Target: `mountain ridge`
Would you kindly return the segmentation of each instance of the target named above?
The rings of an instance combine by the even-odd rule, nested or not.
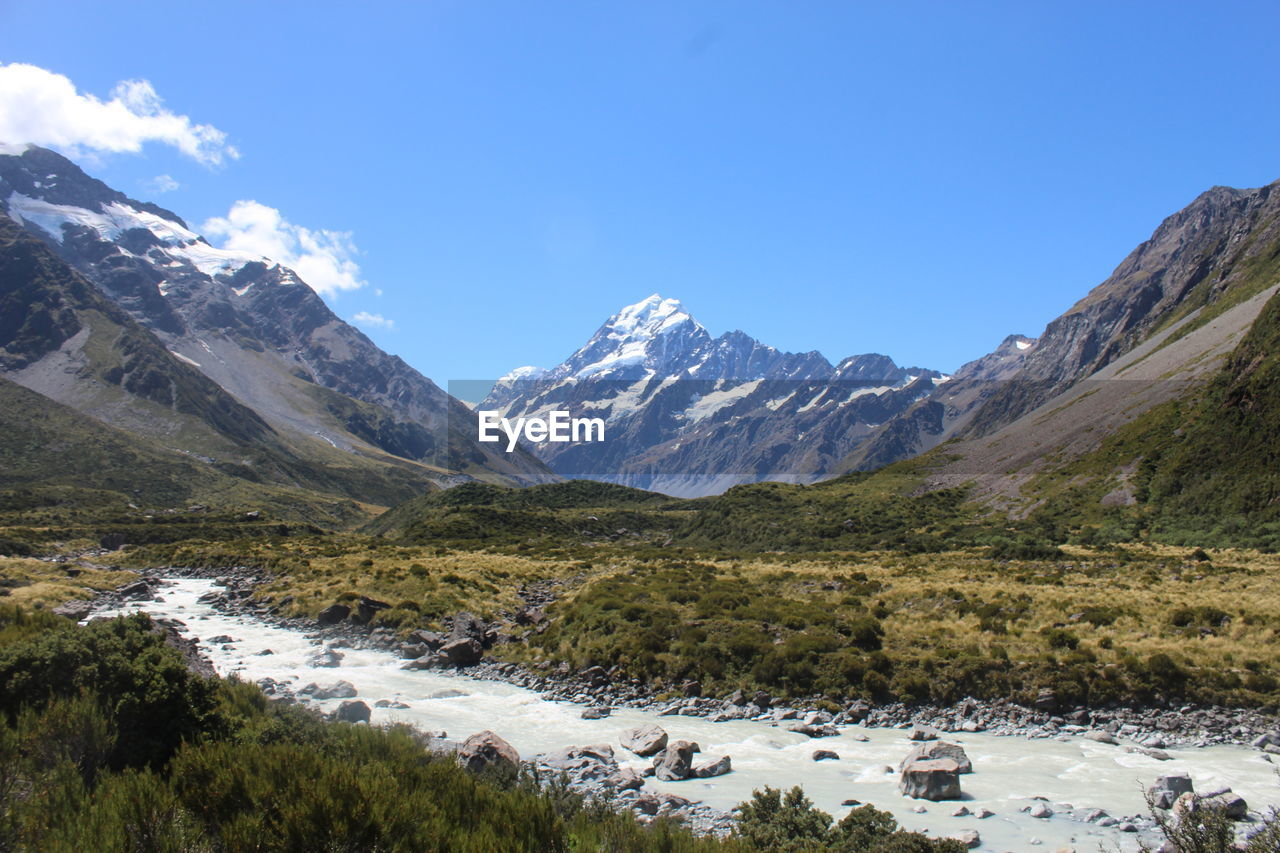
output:
[[[478,443],[474,414],[399,358],[382,352],[365,335],[339,319],[293,271],[265,258],[214,248],[169,210],[127,197],[85,174],[77,165],[53,152],[31,145],[19,154],[0,155],[0,213],[44,244],[158,340],[171,356],[213,382],[321,467],[336,449],[367,471],[381,467],[402,487],[416,477],[419,491],[475,477],[519,484],[549,481],[555,477],[522,449],[506,455]]]
[[[585,477],[686,497],[712,494],[739,483],[771,478],[807,483],[821,477],[877,424],[925,394],[924,383],[940,384],[948,380],[938,371],[899,367],[891,358],[877,353],[845,357],[835,366],[819,352],[792,353],[780,351],[736,330],[714,337],[675,300],[654,294],[613,314],[586,342],[555,368],[520,367],[499,380],[478,408],[496,410],[507,416],[538,416],[557,408],[606,419],[606,441],[600,445],[543,445],[533,448],[559,475]]]

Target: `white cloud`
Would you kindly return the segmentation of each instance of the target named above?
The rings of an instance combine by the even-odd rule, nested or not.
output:
[[[390,329],[394,328],[394,321],[386,318],[380,314],[359,311],[351,319],[356,325],[368,328],[373,328]]]
[[[153,192],[162,194],[180,189],[181,185],[178,181],[168,174],[163,174],[157,176],[146,183],[147,188]]]
[[[79,93],[70,79],[32,64],[0,64],[0,140],[13,143],[31,143],[64,149],[75,156],[84,152],[139,152],[145,142],[168,144],[205,165],[217,165],[240,156],[236,148],[227,143],[227,134],[211,125],[194,123],[188,116],[176,114],[164,108],[161,99],[150,82],[143,80],[122,81],[113,88],[110,100],[103,101],[92,95]]]
[[[354,258],[358,253],[350,232],[311,229],[288,222],[277,209],[249,200],[241,200],[234,203],[226,217],[215,217],[205,222],[202,229],[206,236],[220,238],[219,248],[266,257],[289,268],[321,295],[333,296],[342,291],[357,289],[364,286],[359,267]]]

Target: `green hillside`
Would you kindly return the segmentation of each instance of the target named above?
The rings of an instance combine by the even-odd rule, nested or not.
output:
[[[1273,297],[1208,386],[1198,393],[1156,407],[1110,436],[1094,453],[1051,468],[1036,477],[1026,492],[1045,501],[1035,515],[1046,523],[1076,529],[1085,541],[1147,538],[1179,544],[1280,548],[1280,297]]]
[[[93,539],[110,532],[127,533],[126,541],[152,541],[157,535],[143,533],[143,528],[163,529],[168,539],[208,533],[212,519],[256,509],[278,521],[309,522],[332,526],[346,524],[364,515],[353,502],[293,488],[256,483],[224,473],[218,467],[186,454],[159,447],[145,438],[115,429],[0,377],[0,514],[6,523],[27,529],[25,535],[40,540],[74,538],[78,533]],[[208,507],[206,512],[182,518],[165,517],[164,510],[185,511],[194,504]],[[237,521],[233,531],[240,536],[253,531],[254,525]]]

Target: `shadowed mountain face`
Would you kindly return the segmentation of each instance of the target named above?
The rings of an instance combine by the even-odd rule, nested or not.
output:
[[[579,349],[555,369],[520,368],[500,379],[479,409],[499,411],[508,418],[542,416],[555,409],[569,412],[572,417],[597,417],[607,422],[605,442],[544,442],[534,448],[556,473],[570,477],[586,477],[684,496],[713,495],[735,484],[765,480],[810,482],[830,473],[832,465],[851,453],[873,429],[933,391],[947,379],[935,371],[901,367],[879,354],[854,356],[832,366],[819,352],[785,354],[737,330],[714,338],[676,301],[655,295],[616,313]]]
[[[268,259],[213,248],[170,211],[125,196],[91,177],[57,153],[31,146],[18,156],[0,156],[0,212],[40,240],[146,332],[166,359],[220,390],[241,410],[233,419],[273,433],[304,457],[348,456],[394,469],[398,481],[410,470],[419,490],[469,477],[516,483],[541,482],[553,478],[544,466],[521,449],[509,454],[478,442],[475,415],[399,358],[384,353],[363,334],[334,315],[319,296],[291,270]],[[26,331],[8,345],[28,349],[46,326],[54,340],[71,338],[79,327],[66,312],[19,294],[16,286],[8,288],[16,313],[4,320]],[[20,383],[66,403],[77,394],[52,387],[63,381],[26,363]],[[122,407],[98,406],[92,413],[104,420],[146,429]]]

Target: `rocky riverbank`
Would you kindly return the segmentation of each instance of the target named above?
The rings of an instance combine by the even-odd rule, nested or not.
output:
[[[841,755],[831,753],[833,745],[848,760],[846,751],[861,752],[860,743],[901,742],[908,733],[915,742],[945,738],[946,732],[983,732],[971,740],[959,737],[961,743],[976,742],[993,734],[1029,734],[1032,727],[1015,728],[1017,722],[999,718],[991,710],[999,705],[972,702],[945,709],[906,709],[898,705],[878,708],[853,701],[843,708],[806,707],[805,703],[782,703],[762,694],[741,694],[721,698],[690,695],[672,699],[647,696],[643,684],[626,682],[617,673],[598,669],[568,673],[565,668],[523,669],[510,663],[494,662],[487,658],[488,651],[502,645],[500,637],[509,626],[489,624],[465,613],[446,621],[447,630],[441,632],[413,632],[407,638],[388,629],[369,629],[380,602],[353,599],[332,624],[318,625],[316,619],[286,618],[280,612],[281,603],[252,598],[254,591],[269,578],[248,571],[220,573],[211,587],[208,572],[169,569],[125,586],[102,604],[128,601],[144,606],[147,599],[170,595],[163,590],[164,578],[198,577],[203,579],[197,586],[187,584],[184,602],[176,610],[159,608],[189,621],[189,613],[199,620],[212,618],[221,630],[204,629],[203,645],[221,666],[236,669],[248,661],[243,656],[283,654],[289,659],[288,672],[306,673],[309,669],[319,676],[329,667],[353,667],[347,678],[360,683],[359,693],[364,695],[372,672],[395,673],[395,668],[386,666],[386,653],[399,653],[402,670],[424,670],[422,677],[434,680],[431,695],[418,696],[411,685],[421,681],[413,671],[401,672],[391,678],[402,685],[389,693],[385,688],[370,691],[370,700],[381,695],[374,707],[408,709],[411,705],[397,704],[397,695],[410,696],[410,702],[449,696],[465,696],[473,691],[465,683],[455,682],[464,692],[443,689],[453,672],[531,688],[545,699],[568,700],[558,703],[553,715],[582,716],[586,721],[618,716],[620,727],[636,725],[636,711],[671,731],[674,738],[666,751],[673,754],[655,757],[653,766],[646,768],[628,760],[624,766],[611,756],[620,743],[600,744],[596,740],[612,739],[607,721],[604,730],[597,728],[585,735],[567,736],[560,742],[544,740],[530,749],[527,727],[505,727],[524,740],[524,759],[544,773],[569,772],[573,787],[593,794],[605,793],[620,805],[648,817],[649,812],[679,814],[704,831],[725,831],[732,824],[728,815],[699,806],[679,796],[645,787],[642,792],[621,776],[653,773],[661,781],[699,778],[729,772],[727,779],[736,790],[743,784],[733,782],[738,773],[736,755],[699,756],[695,765],[694,739],[707,743],[727,743],[714,733],[724,721],[726,733],[741,726],[774,726],[802,734],[814,740],[813,747],[828,747],[827,750],[809,748],[801,753],[814,762],[831,760],[840,765]],[[1012,747],[1010,755],[1038,754],[1046,748],[1050,754],[1063,749],[1075,752],[1082,734],[1091,740],[1114,744],[1102,749],[1141,752],[1148,768],[1162,748],[1158,742],[1136,742],[1119,729],[1113,734],[1105,726],[1091,727],[1062,718],[1059,721],[1030,719],[1042,731],[1034,736],[1068,742],[1065,744],[1046,743],[1044,747]],[[329,686],[323,677],[315,678],[328,686],[304,684],[309,678],[291,676],[266,687],[279,698],[322,708],[340,718],[369,720],[369,707],[356,697],[354,686],[339,681]],[[1078,809],[1060,801],[1062,793],[1042,803],[1031,802],[1031,825],[1056,814],[1061,821],[1094,823],[1097,828],[1133,826],[1136,830],[1150,825],[1135,815],[1113,817],[1096,808]],[[260,640],[246,650],[229,620],[247,616],[262,627],[256,630],[286,629],[273,641]],[[937,778],[921,779],[917,790],[941,792],[938,799],[947,799],[948,785],[955,781],[941,764],[947,764],[948,755],[919,757],[926,764],[942,762],[938,767],[914,768],[938,771]],[[444,725],[459,734],[490,727],[503,732],[504,713],[500,704],[482,714],[468,716],[464,724]],[[878,770],[883,763],[885,775],[904,772],[898,761],[907,755],[905,747],[899,755],[882,753],[867,764],[865,755],[859,766],[863,774],[872,773],[883,778]],[[923,710],[932,712],[940,732],[918,725],[909,733],[878,732],[851,726],[860,720],[882,729],[911,726],[910,720]],[[989,780],[978,785],[980,804],[1003,814],[1000,799],[994,799]],[[479,662],[469,666],[449,665],[459,648],[476,648]],[[942,812],[941,824],[954,823],[958,815],[965,822],[982,819],[977,812],[965,812],[963,807]],[[1008,788],[1026,802],[1033,793],[1048,793],[1053,782],[1038,790],[1040,785]],[[722,793],[710,799],[723,810],[750,792],[744,791],[728,801]],[[718,753],[738,753],[741,735],[729,737],[736,747],[720,747]],[[794,747],[799,746],[792,734],[784,742],[791,744],[792,775],[796,774]],[[758,778],[776,779],[772,775],[761,777],[758,765],[747,773],[753,783]],[[981,754],[989,758],[993,751],[1003,751],[989,741]],[[260,675],[280,676],[268,663],[266,672],[255,666]],[[758,763],[759,754],[751,747],[743,750]],[[1118,803],[1121,798],[1109,797],[1094,804]],[[435,747],[456,749],[459,744],[442,742]],[[1049,714],[1035,709],[1021,709],[1025,714]],[[871,800],[883,808],[885,803],[874,793]],[[923,814],[926,807],[918,805],[910,810]],[[1222,775],[1211,777],[1214,784],[1221,784]],[[979,773],[981,780],[988,780],[987,770]],[[689,784],[690,791],[702,788],[702,785]],[[1122,810],[1133,812],[1133,802]],[[683,794],[684,783],[674,789]],[[1159,774],[1149,771],[1148,781]],[[1275,746],[1266,738],[1265,747]],[[365,649],[380,652],[371,656]],[[697,685],[686,686],[691,693]]]
[[[392,630],[368,625],[384,603],[362,598],[339,613],[327,611],[317,620],[281,615],[288,599],[270,604],[254,599],[255,588],[271,579],[259,571],[237,567],[214,571],[173,567],[154,569],[147,578],[188,577],[214,578],[225,591],[209,602],[224,612],[252,615],[273,624],[303,632],[334,647],[369,648],[392,651],[406,658],[406,667],[461,667],[471,677],[504,681],[542,694],[544,698],[582,704],[585,713],[605,717],[611,708],[625,707],[656,711],[661,714],[705,717],[713,721],[751,719],[808,729],[803,732],[817,738],[844,725],[904,728],[923,724],[944,732],[980,732],[1011,737],[1058,738],[1081,736],[1124,739],[1131,749],[1159,758],[1163,749],[1220,744],[1250,745],[1269,754],[1280,755],[1280,722],[1273,711],[1191,706],[1085,708],[1060,706],[1055,696],[1044,690],[1032,708],[1006,699],[982,700],[967,698],[948,707],[894,703],[876,705],[857,699],[834,711],[819,696],[805,702],[740,691],[723,697],[702,696],[697,683],[682,684],[682,696],[656,695],[650,685],[598,666],[575,672],[565,663],[530,668],[493,659],[487,653],[510,640],[509,625],[489,624],[466,612],[451,617],[449,632],[414,632],[407,641]],[[516,624],[535,625],[546,618],[540,609],[554,597],[550,587],[529,590],[531,602],[513,617]],[[109,594],[105,597],[145,594],[136,589]]]

